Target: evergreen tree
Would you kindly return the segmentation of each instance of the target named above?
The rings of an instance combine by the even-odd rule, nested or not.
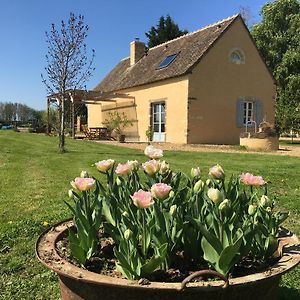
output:
[[[187,33],[189,32],[186,30],[180,30],[179,27],[172,19],[168,14],[165,19],[165,16],[161,16],[158,23],[156,27],[152,26],[149,31],[145,33],[145,34],[148,39],[148,47],[153,47],[160,44],[178,37]]]
[[[276,104],[276,124],[281,132],[291,130],[296,131],[300,131],[300,93],[299,89],[300,83],[300,3],[296,0],[277,0],[263,6],[261,14],[262,18],[261,23],[254,25],[252,29],[252,35],[268,66],[273,73],[278,85]]]

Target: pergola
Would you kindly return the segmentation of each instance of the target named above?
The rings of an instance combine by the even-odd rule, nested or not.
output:
[[[69,100],[71,104],[72,132],[72,137],[75,138],[75,103],[91,104],[96,105],[100,105],[106,102],[116,102],[115,98],[134,99],[134,97],[124,93],[110,92],[106,92],[90,90],[74,89],[76,90],[67,90],[63,95],[60,93],[55,93],[47,96],[47,133],[50,133],[50,107],[51,103],[56,103],[60,104],[61,99]]]

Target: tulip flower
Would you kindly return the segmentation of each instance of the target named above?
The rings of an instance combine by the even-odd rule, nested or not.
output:
[[[153,185],[152,184],[151,191],[152,196],[161,200],[167,198],[172,188],[172,187],[164,183],[157,183]]]
[[[131,197],[133,201],[134,205],[135,205],[139,208],[143,208],[141,209],[147,208],[154,204],[154,202],[153,200],[150,192],[147,192],[140,189],[139,191],[134,193]]]
[[[193,178],[198,177],[200,177],[201,173],[200,168],[198,167],[194,168],[192,168],[191,171],[191,175]]]
[[[163,160],[160,164],[160,168],[159,173],[163,175],[167,173],[169,170],[169,164],[164,161]]]
[[[89,178],[89,175],[87,171],[81,171],[80,176],[80,177],[85,178]]]
[[[117,173],[115,174],[122,175],[128,175],[132,172],[132,168],[128,163],[122,164],[119,163],[115,171]]]
[[[73,182],[72,180],[70,183],[72,186],[74,188],[80,191],[85,191],[89,190],[93,188],[95,184],[95,180],[92,178],[90,178],[76,177]]]
[[[208,197],[216,204],[219,204],[221,201],[221,194],[219,190],[218,189],[210,188],[209,188],[207,192]]]
[[[219,208],[220,210],[225,212],[228,211],[229,207],[230,209],[231,203],[229,199],[227,199],[223,200],[219,205]]]
[[[139,168],[139,164],[137,160],[130,160],[132,161],[127,161],[127,163],[128,167],[132,170],[130,171],[137,171]]]
[[[159,158],[163,157],[163,151],[160,149],[158,149],[152,146],[152,145],[145,147],[144,153],[145,155],[152,159],[159,159]]]
[[[255,186],[261,186],[265,184],[267,184],[261,176],[255,176],[252,174],[248,173],[244,173],[240,175],[240,181],[246,185]]]
[[[142,166],[144,170],[147,174],[151,176],[158,172],[160,169],[160,163],[156,160],[151,160],[149,161],[148,161],[142,164]]]
[[[106,172],[110,169],[111,169],[115,161],[111,159],[107,159],[109,160],[103,160],[96,163],[95,164],[96,168],[101,172]]]
[[[260,205],[263,207],[268,207],[272,205],[272,201],[265,195],[262,195],[260,201]]]
[[[209,175],[213,177],[215,179],[220,179],[220,180],[224,179],[225,175],[223,168],[218,164],[210,168],[209,173]]]
[[[194,193],[198,193],[199,191],[203,189],[204,186],[204,182],[202,180],[198,180],[195,184],[193,188]]]

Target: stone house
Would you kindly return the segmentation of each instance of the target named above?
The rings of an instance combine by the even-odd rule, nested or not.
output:
[[[120,113],[124,112],[128,118],[134,120],[133,126],[126,129],[126,140],[146,142],[146,130],[150,127],[153,132],[153,141],[177,143],[183,143],[239,144],[239,134],[247,129],[253,131],[254,125],[258,125],[264,120],[274,124],[275,98],[276,87],[274,79],[262,58],[249,32],[240,15],[234,16],[154,47],[146,50],[145,44],[137,40],[130,43],[130,56],[121,60],[103,80],[96,86],[95,91],[100,91],[110,96],[110,102],[104,102],[100,105],[88,104],[88,127],[103,126],[103,121],[108,118],[108,113],[116,110]]]

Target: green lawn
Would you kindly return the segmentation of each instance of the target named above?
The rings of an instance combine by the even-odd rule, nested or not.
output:
[[[57,153],[57,138],[40,135],[0,131],[0,281],[0,299],[59,299],[59,292],[56,275],[44,268],[36,259],[34,251],[35,242],[39,234],[49,225],[69,216],[67,209],[63,203],[66,198],[70,180],[79,175],[81,170],[87,170],[92,174],[97,176],[93,163],[103,159],[112,158],[118,161],[125,161],[132,159],[145,160],[142,151],[97,144],[93,142],[67,140],[67,153],[61,155]],[[188,173],[191,167],[200,166],[203,173],[207,173],[210,166],[217,163],[221,164],[227,172],[238,174],[249,171],[255,174],[259,174],[269,181],[269,194],[275,197],[277,203],[282,209],[291,211],[291,215],[284,225],[300,235],[300,157],[251,154],[247,153],[243,154],[184,152],[165,152],[165,158],[171,165],[173,169],[181,169]],[[280,293],[280,299],[300,299],[300,267],[295,270],[284,276]]]

